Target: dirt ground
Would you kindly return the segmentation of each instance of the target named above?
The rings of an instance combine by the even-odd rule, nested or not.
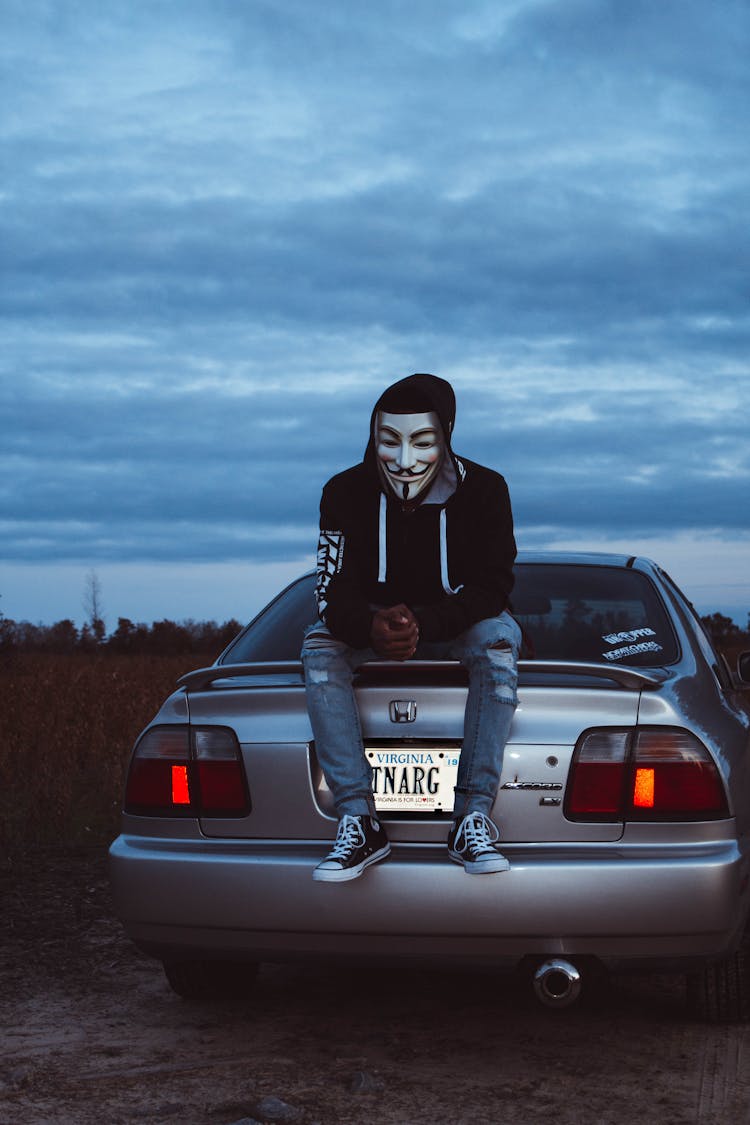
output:
[[[3,864],[0,1005],[4,1040],[0,1060],[0,1121],[5,1125],[176,1125],[233,1125],[250,1121],[296,1121],[300,1125],[517,1125],[553,1120],[562,1125],[624,1125],[639,1121],[739,1125],[750,1120],[750,1030],[745,1027],[706,1027],[687,1018],[682,983],[665,978],[623,978],[598,991],[592,999],[560,1013],[540,1008],[521,981],[492,973],[264,965],[251,1003],[192,1005],[172,994],[157,963],[139,954],[125,938],[111,912],[104,849],[86,851],[41,853]]]

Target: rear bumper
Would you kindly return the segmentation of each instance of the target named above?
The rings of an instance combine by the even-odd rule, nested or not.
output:
[[[664,846],[505,847],[512,870],[495,875],[471,876],[449,861],[444,847],[396,844],[387,860],[369,868],[359,879],[343,884],[314,883],[311,871],[325,853],[321,842],[178,840],[121,835],[110,848],[110,872],[116,911],[131,939],[155,956],[203,956],[274,960],[321,956],[455,961],[515,965],[524,957],[551,954],[595,957],[611,968],[638,966],[646,970],[719,957],[737,947],[747,911],[747,863],[734,840]]]

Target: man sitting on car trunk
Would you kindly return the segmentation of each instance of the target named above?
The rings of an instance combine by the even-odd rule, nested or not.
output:
[[[318,759],[333,796],[339,822],[335,846],[312,874],[317,881],[340,882],[358,877],[366,866],[385,857],[391,848],[374,806],[371,768],[366,758],[352,682],[354,671],[367,660],[452,659],[461,661],[469,671],[469,685],[448,852],[469,873],[499,872],[510,867],[496,845],[500,833],[490,818],[499,784],[503,754],[515,708],[520,628],[506,610],[516,552],[507,482],[497,472],[455,455],[450,445],[455,416],[455,396],[451,384],[431,374],[415,374],[391,385],[378,400],[372,414],[369,440],[363,462],[333,477],[323,488],[316,591],[320,620],[308,628],[302,650],[308,707]]]

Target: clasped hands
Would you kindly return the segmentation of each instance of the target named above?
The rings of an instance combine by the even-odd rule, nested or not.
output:
[[[370,638],[371,646],[381,659],[403,661],[414,655],[419,639],[419,629],[417,619],[407,605],[401,604],[376,611],[372,621]]]

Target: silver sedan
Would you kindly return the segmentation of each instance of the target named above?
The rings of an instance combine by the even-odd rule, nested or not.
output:
[[[375,795],[392,847],[390,857],[347,885],[314,883],[311,871],[329,849],[338,822],[318,763],[306,708],[299,653],[304,628],[314,617],[314,578],[308,574],[286,589],[238,636],[212,667],[186,674],[135,744],[127,782],[121,834],[111,846],[111,876],[117,912],[134,943],[161,960],[174,989],[191,998],[248,985],[259,962],[304,957],[480,963],[526,971],[540,1000],[553,1007],[569,1004],[597,971],[635,970],[685,972],[691,1006],[704,1018],[727,1021],[750,1017],[750,963],[743,943],[750,904],[750,653],[732,670],[712,647],[692,606],[665,572],[647,559],[610,555],[527,553],[518,557],[512,610],[524,633],[516,711],[493,817],[512,868],[501,877],[469,878],[447,858],[446,847],[467,687],[463,667],[450,662],[371,663],[359,670],[356,689]]]

